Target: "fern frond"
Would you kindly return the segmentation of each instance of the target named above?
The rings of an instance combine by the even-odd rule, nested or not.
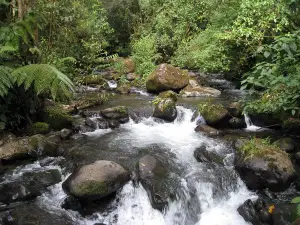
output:
[[[13,84],[11,77],[11,75],[12,69],[8,68],[10,67],[0,66],[0,97],[4,97],[8,92],[9,88],[11,88]]]
[[[12,72],[12,77],[14,82],[16,82],[19,86],[23,84],[25,89],[27,89],[33,85],[37,94],[50,94],[55,101],[58,97],[63,98],[70,98],[72,92],[74,92],[74,86],[71,80],[64,74],[54,67],[50,65],[46,64],[32,64],[19,68]]]

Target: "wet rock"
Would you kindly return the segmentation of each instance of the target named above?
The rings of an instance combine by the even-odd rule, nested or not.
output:
[[[77,197],[71,196],[67,196],[63,201],[63,203],[61,205],[62,208],[68,210],[78,211],[82,209],[82,205],[79,200],[79,199],[75,198]]]
[[[125,95],[130,93],[130,89],[131,89],[129,85],[125,84],[122,84],[124,85],[119,85],[121,86],[117,87],[117,93],[122,94],[124,94]]]
[[[190,85],[188,85],[180,92],[183,98],[184,97],[198,97],[205,96],[216,97],[220,95],[221,95],[221,91],[218,90],[210,87],[197,86],[193,87]]]
[[[154,103],[155,107],[154,109],[153,116],[154,117],[165,120],[165,121],[172,122],[177,118],[177,111],[175,102],[170,98],[165,98],[167,99],[160,99],[159,102]]]
[[[90,128],[97,129],[98,127],[98,122],[97,118],[87,118],[85,122],[87,126],[92,127]]]
[[[138,164],[139,172],[139,179],[143,186],[146,190],[149,196],[152,205],[155,209],[162,210],[167,206],[170,195],[170,191],[168,186],[166,185],[165,180],[167,176],[167,171],[161,161],[160,161],[155,157],[150,155],[146,155],[140,159]]]
[[[70,129],[63,129],[60,131],[60,135],[63,140],[66,140],[70,138],[73,133],[74,132]]]
[[[186,72],[180,69],[168,64],[160,64],[156,69],[147,79],[146,82],[146,86],[148,91],[157,93],[169,90],[178,91],[187,86],[189,82],[189,78]]]
[[[59,134],[54,134],[47,137],[46,137],[42,135],[36,135],[29,137],[29,141],[30,145],[34,150],[34,156],[36,155],[40,157],[41,156],[53,156],[51,157],[57,156],[58,153],[57,152],[58,147],[61,142],[61,138]]]
[[[161,92],[158,96],[159,98],[164,99],[170,98],[171,99],[175,102],[177,102],[178,98],[178,97],[177,93],[176,93],[172,91],[163,91],[165,92]]]
[[[2,220],[4,225],[71,225],[78,224],[70,218],[67,214],[62,211],[51,211],[43,209],[36,205],[31,203],[32,204],[29,204],[21,205],[7,212]]]
[[[61,176],[60,172],[56,169],[50,169],[52,170],[26,172],[19,178],[10,181],[4,182],[0,184],[0,202],[5,203],[9,203],[19,201],[29,200],[41,195],[46,189],[45,188],[60,182],[61,180]]]
[[[272,217],[270,213],[269,214],[267,205],[263,200],[259,199],[253,203],[249,198],[248,200],[243,203],[237,210],[242,217],[243,217],[245,221],[249,222],[254,225],[272,224]]]
[[[214,104],[209,102],[206,102],[199,104],[199,111],[201,115],[205,121],[207,125],[214,127],[221,127],[225,125],[223,124],[227,125],[227,123],[229,115],[228,111],[223,105],[219,104]]]
[[[241,118],[234,117],[230,119],[229,122],[230,127],[236,129],[242,129],[247,127],[245,120]]]
[[[120,127],[120,123],[116,120],[109,120],[108,123],[109,128],[114,129],[119,128]]]
[[[283,152],[282,150],[275,146],[267,143],[264,140],[255,138],[251,140],[245,141],[237,141],[237,149],[235,159],[235,167],[239,174],[246,184],[248,188],[254,190],[268,188],[272,191],[280,191],[284,190],[290,186],[291,182],[295,179],[296,173],[292,163],[287,153]]]
[[[196,132],[200,132],[205,134],[206,135],[211,137],[216,136],[218,136],[220,134],[219,130],[218,130],[214,128],[204,124],[199,124],[201,125],[198,125],[195,129]]]
[[[15,135],[11,133],[1,133],[0,136],[0,147],[7,143],[14,141],[16,141],[16,139],[17,139]]]
[[[240,118],[243,117],[242,112],[243,114],[243,109],[241,104],[238,102],[234,102],[230,104],[228,108],[229,113],[231,116]]]
[[[223,158],[219,155],[216,153],[212,151],[208,151],[204,145],[198,148],[194,151],[194,156],[198,162],[209,163],[215,163],[221,165],[223,165]]]
[[[73,120],[72,116],[68,114],[68,112],[62,107],[58,105],[59,106],[55,106],[46,108],[45,113],[43,116],[43,121],[44,121],[51,126],[49,127],[55,130],[60,130],[66,128],[72,128],[72,124]]]
[[[275,115],[264,113],[258,113],[256,114],[250,114],[249,117],[250,117],[253,124],[260,127],[269,127],[276,128],[280,127],[280,122],[277,117],[276,119],[274,116]]]
[[[90,200],[95,200],[103,198],[115,192],[123,186],[130,178],[129,174],[123,167],[116,163],[109,161],[101,160],[95,162],[92,164],[84,166],[78,169],[63,183],[63,187],[66,192],[75,196],[81,199]]]
[[[273,143],[276,145],[282,150],[289,153],[293,152],[295,149],[295,144],[293,140],[291,138],[285,137],[280,139]]]
[[[101,111],[101,114],[104,118],[109,119],[117,120],[121,123],[124,123],[129,122],[129,116],[128,109],[126,107],[122,106],[117,106],[119,107],[108,108],[104,110]]]
[[[98,128],[101,129],[107,129],[111,126],[110,125],[109,121],[108,121],[103,118],[97,118]]]

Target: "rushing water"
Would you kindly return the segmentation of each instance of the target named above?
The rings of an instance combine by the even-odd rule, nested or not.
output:
[[[60,204],[66,196],[61,187],[61,183],[53,186],[51,189],[37,200],[39,205],[52,211],[58,211],[69,214],[74,219],[74,224],[91,225],[98,223],[103,223],[109,225],[123,225],[125,224],[132,225],[248,225],[238,213],[236,209],[240,205],[246,200],[250,198],[257,198],[254,194],[247,189],[236,173],[232,166],[233,156],[232,150],[223,143],[219,141],[205,137],[198,133],[194,132],[195,123],[190,122],[193,113],[192,110],[182,107],[178,107],[179,115],[177,119],[174,123],[159,123],[151,118],[144,118],[141,122],[137,123],[131,121],[120,128],[122,132],[115,130],[98,130],[84,135],[95,137],[100,144],[102,140],[107,135],[114,135],[111,145],[126,145],[126,149],[135,148],[141,148],[155,144],[161,146],[166,149],[163,155],[165,163],[172,164],[174,170],[170,172],[176,183],[176,198],[170,201],[164,213],[152,208],[146,190],[140,185],[135,185],[131,182],[125,185],[118,193],[115,200],[110,204],[109,211],[95,213],[91,216],[83,218],[78,213],[61,209]],[[223,156],[225,166],[201,163],[197,162],[193,155],[195,149],[205,143],[209,151],[214,151]],[[34,163],[33,167],[38,166]]]

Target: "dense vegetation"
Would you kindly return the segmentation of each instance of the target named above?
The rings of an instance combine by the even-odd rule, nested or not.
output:
[[[92,74],[96,71],[110,65],[107,61],[117,55],[126,57],[130,55],[136,64],[136,73],[142,75],[142,80],[148,76],[158,63],[166,62],[184,68],[216,73],[225,73],[241,82],[243,88],[250,90],[245,110],[255,112],[260,112],[299,117],[300,113],[300,5],[299,0],[219,0],[198,1],[192,0],[119,0],[108,1],[86,0],[0,0],[0,129],[17,129],[35,120],[37,112],[46,97],[59,101],[67,101],[73,89],[72,80],[75,76]],[[19,97],[33,104],[17,109],[12,106],[18,104],[15,99]]]

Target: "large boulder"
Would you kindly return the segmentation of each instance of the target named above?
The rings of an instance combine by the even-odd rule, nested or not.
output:
[[[168,64],[160,64],[156,69],[151,75],[147,77],[146,84],[147,90],[150,92],[154,92],[156,93],[168,90],[171,90],[178,91],[182,89],[186,86],[187,86],[189,82],[189,78],[186,72],[180,69]]]
[[[266,140],[254,138],[256,139],[247,140],[247,141],[238,140],[236,144],[236,148],[235,167],[238,172],[248,187],[250,189],[254,190],[268,188],[272,191],[280,191],[284,190],[289,187],[292,181],[294,180],[296,173],[292,163],[287,153],[283,151],[276,146],[268,143]]]
[[[128,109],[126,107],[122,106],[116,106],[118,107],[109,108],[105,109],[100,112],[102,116],[106,119],[118,120],[120,123],[124,123],[129,122],[129,116]]]
[[[245,119],[241,118],[234,117],[230,119],[229,122],[230,127],[236,129],[242,129],[247,127],[247,125],[245,121]]]
[[[180,92],[182,97],[200,97],[205,96],[212,97],[216,97],[221,95],[221,91],[218,90],[210,87],[198,86],[194,86],[188,85]]]
[[[242,103],[237,102],[233,102],[229,105],[228,110],[230,115],[234,117],[238,117],[238,118],[242,117],[243,109],[242,105],[240,104]]]
[[[195,128],[196,133],[197,132],[199,132],[204,134],[210,137],[217,136],[220,134],[219,130],[218,130],[214,128],[204,124],[201,124],[199,125]]]
[[[205,102],[200,104],[199,105],[199,111],[204,120],[205,120],[206,124],[213,127],[226,126],[229,119],[229,115],[228,111],[223,105],[219,104],[214,104],[209,102]]]
[[[63,183],[63,187],[66,192],[75,196],[81,199],[88,200],[95,200],[100,199],[106,197],[120,189],[124,184],[130,180],[130,176],[127,170],[126,170],[120,165],[114,162],[110,161],[101,160],[95,162],[92,164],[84,166],[78,169]]]
[[[155,157],[150,155],[146,155],[140,159],[138,164],[139,170],[139,179],[143,186],[146,190],[149,196],[152,206],[156,209],[163,210],[167,206],[169,197],[170,197],[169,192],[169,188],[165,181],[167,177],[167,171],[163,164]]]
[[[278,140],[274,143],[276,145],[282,150],[286,152],[291,153],[295,150],[295,145],[294,141],[291,138],[285,137],[283,138],[282,138]]]
[[[154,104],[155,108],[154,107],[153,117],[154,117],[165,120],[165,121],[172,122],[177,118],[177,113],[176,104],[174,100],[170,98],[156,98],[158,99],[154,100]]]

